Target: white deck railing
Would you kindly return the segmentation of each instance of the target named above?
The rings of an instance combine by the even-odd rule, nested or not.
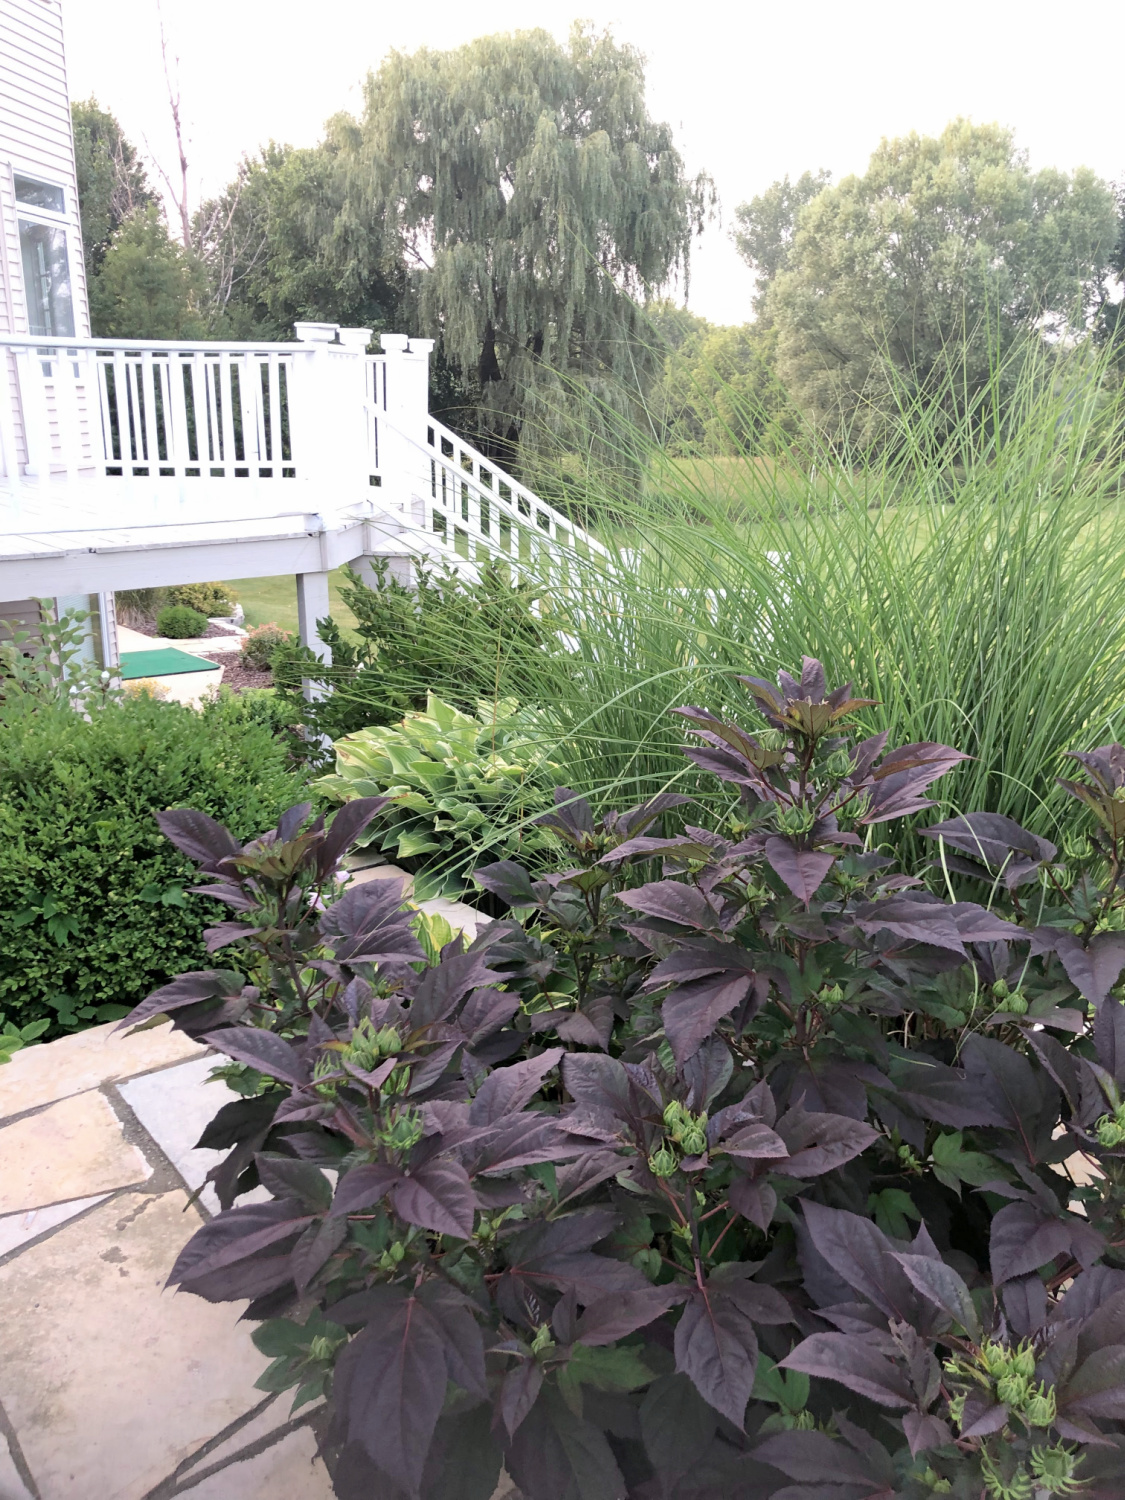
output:
[[[428,414],[428,342],[385,336],[383,355],[366,355],[367,330],[339,330],[331,325],[298,325],[303,342],[245,343],[36,339],[0,336],[0,423],[0,536],[135,528],[139,548],[157,545],[160,527],[223,525],[308,514],[316,531],[373,517],[378,550],[474,567],[491,555],[537,569],[548,559],[604,551],[594,539]]]

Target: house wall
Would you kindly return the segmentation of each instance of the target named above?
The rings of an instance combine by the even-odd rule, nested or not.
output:
[[[76,337],[90,337],[90,324],[77,196],[73,141],[60,0],[0,0],[0,333],[19,334],[29,332],[12,176],[16,172],[64,187],[65,217]]]

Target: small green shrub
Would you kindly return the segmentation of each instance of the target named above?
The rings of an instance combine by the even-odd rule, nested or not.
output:
[[[170,605],[187,607],[207,616],[230,616],[233,606],[233,597],[227,585],[215,582],[176,585],[168,590],[168,601]]]
[[[88,615],[78,611],[66,611],[60,620],[52,619],[48,601],[42,600],[42,619],[34,629],[4,627],[0,632],[0,722],[30,700],[65,705],[78,698],[84,705],[92,700],[102,702],[115,694],[109,687],[109,674],[101,671],[84,653]]]
[[[209,622],[206,616],[195,609],[184,605],[174,604],[162,608],[156,618],[156,627],[158,635],[174,639],[188,639],[202,637],[208,628]]]
[[[88,719],[68,708],[30,699],[9,708],[0,742],[0,1028],[50,1020],[52,1035],[113,1017],[156,984],[204,959],[203,928],[214,920],[214,910],[187,893],[193,867],[160,836],[154,812],[182,805],[204,806],[248,838],[302,792],[303,780],[290,769],[286,746],[263,725],[225,710],[202,714],[143,696],[95,709]]]
[[[280,648],[289,644],[292,638],[290,633],[272,621],[249,630],[242,643],[241,654],[244,664],[260,671],[269,670],[274,654]]]
[[[530,821],[550,808],[555,771],[535,735],[535,717],[512,701],[480,703],[476,716],[467,716],[430,694],[425,712],[409,713],[398,726],[363,729],[336,742],[337,773],[319,779],[314,785],[338,802],[379,795],[391,798],[390,804],[366,830],[359,843],[378,845],[390,860],[415,873],[415,892],[418,897],[459,894],[472,887],[469,878],[477,864],[514,856],[534,864],[540,851],[558,846],[552,837]]]

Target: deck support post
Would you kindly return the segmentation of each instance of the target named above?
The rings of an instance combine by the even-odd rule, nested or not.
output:
[[[327,572],[296,574],[298,614],[298,631],[301,644],[308,647],[329,666],[332,660],[331,649],[321,640],[317,628],[317,621],[330,615],[331,610]],[[311,701],[323,695],[323,688],[309,679],[303,679],[303,692],[306,700]]]

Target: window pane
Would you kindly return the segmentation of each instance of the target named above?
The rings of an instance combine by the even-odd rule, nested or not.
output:
[[[31,335],[66,337],[73,336],[75,331],[65,232],[61,228],[20,220],[19,228],[30,331]]]
[[[45,183],[16,174],[14,176],[16,202],[32,207],[40,208],[62,214],[65,210],[64,190],[58,186]]]

